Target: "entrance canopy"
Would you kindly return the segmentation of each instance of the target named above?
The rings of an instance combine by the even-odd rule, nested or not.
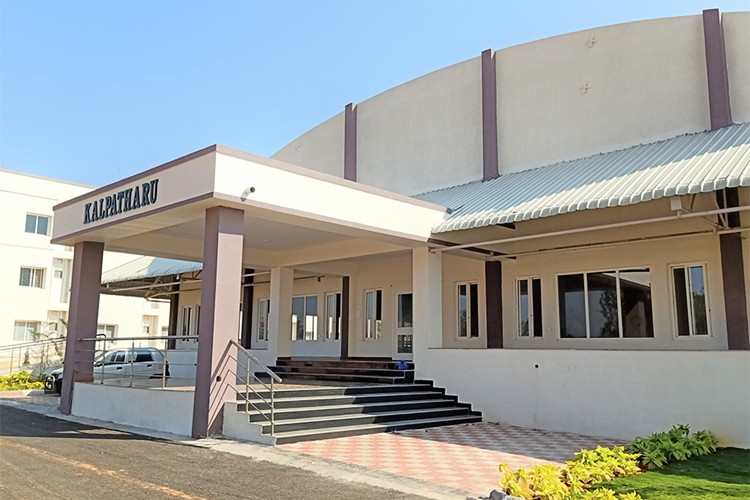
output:
[[[445,207],[374,188],[278,161],[215,145],[57,205],[52,243],[71,246],[84,241],[104,243],[107,250],[199,261],[203,258],[203,234],[206,209],[219,206],[244,210],[244,234],[243,261],[248,265],[271,268],[396,251],[425,245],[433,228],[448,216]]]

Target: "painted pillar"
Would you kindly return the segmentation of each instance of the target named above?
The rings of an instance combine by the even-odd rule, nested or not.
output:
[[[738,232],[734,234],[723,234],[719,236],[725,311],[726,316],[728,349],[733,350],[750,350],[750,338],[745,277],[742,238]],[[711,126],[711,131],[732,125],[732,121],[723,27],[721,23],[721,15],[718,9],[703,10],[703,20],[708,88],[708,98]],[[716,192],[717,202],[721,208],[737,207],[740,203],[737,188],[728,188]],[[727,214],[727,227],[733,228],[740,225],[740,214]]]
[[[344,113],[344,124],[345,128],[344,135],[344,178],[353,181],[357,181],[357,109],[356,104],[350,103],[346,105]]]
[[[272,356],[281,357],[291,357],[292,301],[294,268],[275,268],[271,270],[270,289],[269,336],[268,347]]]
[[[83,342],[78,339],[96,338],[104,244],[96,242],[82,242],[75,245],[74,252],[68,326],[66,339],[65,366],[60,405],[60,412],[67,415],[71,414],[73,382],[93,382],[93,366],[95,355],[96,343],[91,341]]]
[[[234,348],[230,349],[229,341],[237,339],[239,328],[239,311],[241,296],[241,284],[244,223],[244,211],[225,207],[213,207],[206,210],[205,219],[201,301],[201,313],[199,321],[200,340],[198,348],[192,431],[193,437],[203,437],[222,432],[222,401],[235,399],[234,376],[230,372]]]
[[[349,337],[351,329],[350,328],[350,306],[351,302],[350,291],[351,288],[349,275],[342,278],[341,313],[341,341],[340,339],[341,351],[340,356],[343,360],[349,357]]]
[[[420,367],[420,361],[425,360],[424,366],[428,366],[427,357],[427,348],[442,348],[443,312],[442,295],[442,253],[430,253],[428,246],[412,250],[413,296],[413,352],[417,378],[428,376]]]
[[[487,348],[503,348],[503,320],[502,297],[502,263],[499,261],[487,261],[485,264],[485,286],[487,341]]]
[[[482,123],[483,163],[483,182],[499,177],[498,140],[497,109],[496,64],[495,51],[488,49],[482,52],[481,59]]]
[[[175,349],[176,345],[177,327],[179,319],[179,293],[180,285],[176,284],[171,286],[170,304],[168,336],[176,338],[168,340],[168,349]],[[175,276],[173,281],[176,281],[180,276]]]

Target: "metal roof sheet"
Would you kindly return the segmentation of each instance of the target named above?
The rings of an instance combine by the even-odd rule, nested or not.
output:
[[[685,135],[653,143],[514,173],[506,174],[490,181],[471,183],[417,195],[416,198],[449,207],[452,211],[448,218],[433,229],[433,233],[461,230],[552,216],[580,210],[628,205],[671,196],[709,192],[729,187],[750,186],[750,123],[744,123],[712,131]]]
[[[197,271],[202,269],[202,263],[155,257],[140,257],[102,273],[102,284],[116,283],[121,282],[142,280],[152,278],[175,275],[183,273]]]

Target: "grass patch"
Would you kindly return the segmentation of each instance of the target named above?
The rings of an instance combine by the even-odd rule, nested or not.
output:
[[[681,462],[672,463],[660,469],[618,479],[595,486],[611,489],[618,493],[638,492],[644,500],[679,499],[690,498],[713,499],[750,498],[750,451],[734,448],[721,448],[715,453]]]

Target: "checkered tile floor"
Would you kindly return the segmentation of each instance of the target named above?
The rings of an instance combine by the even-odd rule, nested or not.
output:
[[[477,495],[486,496],[493,489],[497,488],[499,478],[498,467],[499,463],[506,463],[515,468],[543,463],[560,464],[573,458],[573,454],[581,449],[594,448],[598,445],[611,446],[623,444],[613,440],[571,434],[529,429],[501,424],[484,423],[480,423],[367,435],[281,445],[279,448],[343,462],[458,489]]]

